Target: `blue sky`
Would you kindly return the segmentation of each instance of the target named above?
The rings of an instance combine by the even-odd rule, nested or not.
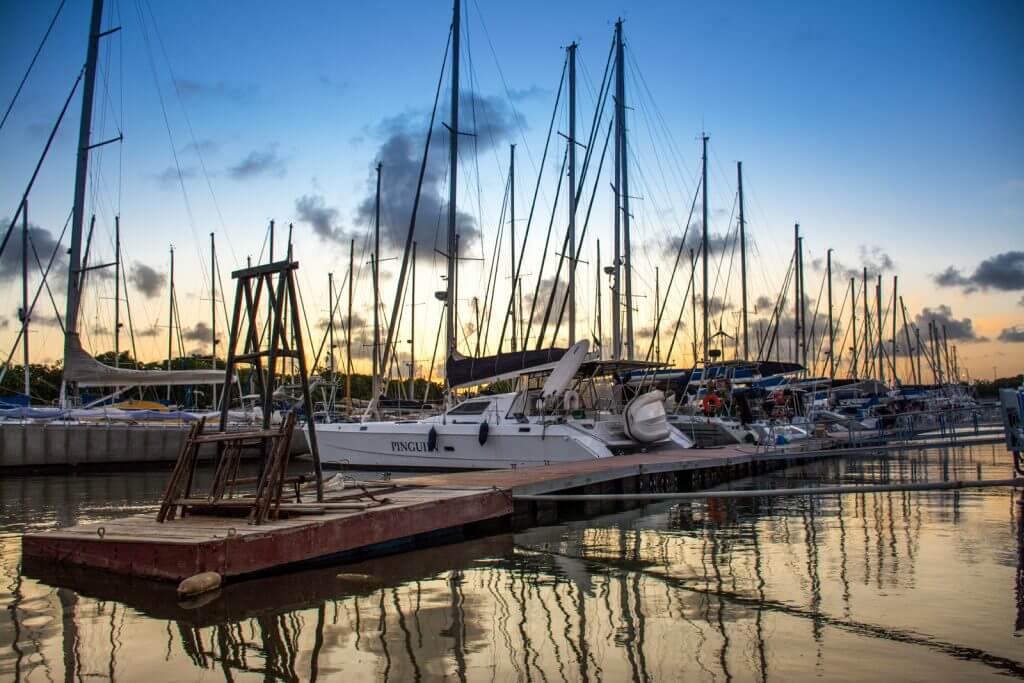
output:
[[[653,265],[670,270],[661,249],[685,218],[699,165],[701,129],[710,135],[712,230],[725,233],[733,203],[735,160],[744,160],[750,229],[757,250],[750,280],[755,293],[775,296],[789,257],[792,223],[802,223],[809,263],[831,246],[844,266],[860,267],[862,247],[880,249],[895,264],[885,275],[898,274],[910,313],[947,304],[952,320],[972,319],[973,336],[993,341],[959,341],[961,357],[975,375],[1018,373],[1024,364],[1024,343],[996,342],[1003,331],[1024,323],[1023,290],[938,287],[932,277],[952,265],[969,275],[986,258],[1020,249],[1024,207],[1024,127],[1021,123],[1024,63],[1019,47],[1024,7],[1013,2],[843,3],[495,3],[466,2],[463,82],[519,116],[523,126],[509,127],[520,157],[517,203],[524,212],[533,184],[567,43],[580,42],[580,120],[589,123],[593,98],[587,85],[600,79],[616,16],[624,17],[635,108],[631,114],[637,182],[650,181],[635,204],[634,263],[640,322],[651,323]],[[179,308],[189,327],[207,316],[203,288],[207,234],[217,232],[224,272],[259,253],[269,218],[295,223],[295,242],[311,319],[325,305],[326,273],[346,270],[347,242],[319,238],[297,213],[296,199],[312,196],[329,210],[338,233],[363,235],[355,210],[366,195],[388,122],[400,118],[409,129],[424,132],[451,16],[445,2],[343,3],[108,1],[106,25],[122,24],[123,32],[106,40],[94,135],[104,139],[124,130],[125,142],[96,153],[97,254],[109,254],[114,211],[123,217],[125,259],[165,271],[169,243],[178,249]],[[9,120],[0,132],[0,217],[10,217],[57,112],[83,60],[89,2],[68,1]],[[0,8],[0,98],[5,108],[57,6],[55,2],[5,2]],[[478,220],[484,238],[470,253],[490,255],[504,181],[508,139],[479,155],[479,177],[471,156],[463,155],[462,206]],[[57,234],[70,208],[77,98],[30,200],[32,222]],[[604,192],[595,204],[580,309],[591,311],[595,236],[609,259],[611,211]],[[133,312],[147,325],[166,325],[166,300],[159,292],[151,299],[133,294]],[[437,312],[428,294],[417,312],[423,343],[416,356],[429,358]],[[106,283],[98,281],[86,314],[97,329],[110,325]],[[650,141],[667,130],[678,152],[678,173],[661,182],[658,164],[670,156]],[[465,296],[483,292],[484,267],[468,261],[461,279]],[[19,283],[3,279],[0,308],[13,321]],[[441,287],[438,264],[424,260],[419,277],[423,293]],[[41,352],[56,355],[57,330],[40,327]],[[140,355],[159,357],[165,339],[140,338]],[[531,267],[539,262],[541,225],[528,247]],[[816,297],[820,276],[809,267],[807,290]],[[111,346],[99,332],[89,341],[97,352]],[[549,171],[543,194],[552,198],[554,173]],[[178,184],[174,154],[183,171],[186,194]],[[6,353],[14,322],[0,332]],[[723,297],[735,301],[739,288],[732,284]],[[364,301],[370,290],[362,280],[356,286]]]

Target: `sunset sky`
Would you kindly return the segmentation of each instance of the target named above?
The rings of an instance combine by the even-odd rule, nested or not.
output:
[[[743,161],[750,242],[750,300],[777,298],[792,251],[793,223],[802,225],[810,313],[824,311],[821,262],[833,247],[837,310],[850,284],[846,272],[866,266],[883,277],[883,306],[896,276],[911,319],[944,321],[963,368],[976,378],[1024,372],[1024,52],[1024,6],[1015,2],[720,3],[496,2],[464,0],[462,131],[459,189],[464,241],[459,293],[464,353],[473,350],[472,296],[483,298],[502,206],[510,143],[517,144],[516,230],[521,241],[568,43],[579,42],[578,138],[587,137],[616,17],[625,19],[636,329],[646,333],[653,323],[655,267],[673,324],[684,302],[689,267],[667,285],[700,173],[700,132],[709,134],[710,233],[734,243],[737,159]],[[119,213],[138,355],[150,361],[167,355],[167,261],[173,244],[185,351],[209,349],[209,233],[215,232],[224,286],[233,269],[264,257],[268,220],[275,219],[281,246],[292,222],[302,292],[316,347],[327,315],[327,273],[345,281],[350,239],[356,239],[356,313],[362,321],[372,316],[368,263],[375,165],[383,162],[383,294],[389,312],[411,204],[410,170],[418,168],[451,20],[449,2],[175,2],[107,0],[103,26],[122,30],[102,40],[92,141],[124,135],[124,142],[94,149],[87,213],[97,215],[91,263],[112,260],[114,216]],[[0,134],[0,222],[12,217],[55,119],[84,61],[90,1],[68,0]],[[442,288],[447,152],[435,144],[425,197],[431,216],[417,227],[416,362],[421,375],[429,365],[441,310],[432,293]],[[45,263],[71,211],[79,100],[77,93],[28,202],[33,242]],[[0,105],[6,110],[59,3],[12,0],[0,4]],[[597,239],[602,266],[610,262],[613,216],[609,150],[577,272],[580,337],[595,330]],[[533,295],[566,140],[553,138],[526,252],[523,290]],[[88,279],[81,329],[87,350],[112,350],[113,281],[101,272]],[[20,226],[0,260],[0,349],[6,358],[17,333],[21,291]],[[736,334],[739,291],[738,256],[716,248],[710,267],[724,309],[712,326]],[[61,354],[61,337],[45,290],[33,315],[33,361],[54,361]],[[557,209],[544,277],[551,278],[567,220],[564,197]],[[689,312],[672,360],[690,363]],[[497,277],[497,301],[508,300],[507,243]],[[65,269],[58,262],[52,286],[62,316]],[[436,133],[448,118],[445,73]],[[604,331],[610,337],[609,290],[603,289]],[[564,97],[556,117],[556,131],[568,131]],[[493,353],[504,303],[490,324]],[[594,178],[588,176],[578,219],[581,223]],[[365,356],[362,325],[355,332],[361,365]],[[666,322],[661,344],[667,350],[672,327]],[[611,108],[599,123],[602,144]],[[408,307],[400,340],[408,340]]]

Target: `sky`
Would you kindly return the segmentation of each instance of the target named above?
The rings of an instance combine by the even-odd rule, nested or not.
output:
[[[496,252],[495,298],[509,299],[508,220],[501,232],[510,143],[516,145],[516,231],[521,245],[539,170],[543,171],[521,273],[527,313],[545,253],[542,293],[548,291],[568,219],[564,195],[555,209],[552,243],[544,244],[569,126],[565,96],[560,99],[548,161],[540,164],[568,46],[578,42],[578,140],[588,135],[616,18],[624,18],[635,310],[638,353],[645,354],[655,315],[655,284],[666,311],[660,345],[665,353],[689,283],[689,267],[672,276],[675,247],[683,235],[700,172],[702,130],[709,136],[709,229],[731,247],[712,251],[710,291],[724,307],[711,326],[736,336],[740,290],[736,241],[736,162],[742,159],[750,251],[749,298],[762,304],[752,317],[766,318],[778,297],[791,256],[794,222],[802,228],[808,309],[824,314],[822,259],[832,247],[840,336],[849,328],[848,270],[883,275],[883,306],[888,309],[894,275],[911,320],[944,322],[963,369],[975,378],[1024,372],[1024,124],[1024,59],[1019,48],[1024,8],[1013,2],[720,3],[490,2],[467,0],[463,8],[461,153],[459,168],[461,349],[475,350],[474,296],[483,301]],[[350,240],[355,240],[355,345],[359,367],[365,365],[372,300],[369,269],[375,165],[382,162],[382,291],[388,314],[452,14],[450,3],[219,2],[107,0],[103,26],[122,30],[102,39],[92,140],[125,139],[92,151],[87,213],[97,215],[91,263],[113,260],[114,215],[119,215],[137,355],[151,361],[167,354],[169,249],[175,248],[175,281],[184,349],[209,353],[209,234],[215,233],[222,284],[229,285],[231,270],[267,256],[267,224],[274,219],[280,246],[290,225],[314,347],[328,316],[328,272],[346,297]],[[84,58],[90,2],[67,1],[0,133],[0,221],[11,218]],[[445,72],[417,232],[417,297],[405,302],[399,355],[408,362],[408,311],[415,310],[417,374],[427,373],[437,332],[447,189],[448,78]],[[44,264],[71,211],[79,96],[76,92],[29,198],[30,234]],[[578,220],[597,187],[577,272],[579,336],[596,331],[597,262],[612,259],[611,153],[601,175],[588,175]],[[0,105],[7,108],[59,4],[8,0],[0,4]],[[97,353],[113,349],[113,277],[107,269],[88,278],[81,329],[86,348]],[[0,260],[0,350],[6,358],[17,335],[21,293],[20,228]],[[45,289],[33,314],[31,349],[37,363],[59,358],[62,339]],[[680,364],[691,362],[688,321],[671,355]],[[62,315],[65,269],[57,258],[52,286]],[[604,337],[610,337],[609,281],[601,279]],[[504,303],[490,323],[489,351],[493,353]],[[597,158],[611,110],[607,105],[593,152]],[[218,300],[218,326],[223,329],[225,304]]]

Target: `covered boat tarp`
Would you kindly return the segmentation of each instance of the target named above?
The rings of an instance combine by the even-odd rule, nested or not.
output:
[[[171,421],[194,421],[204,417],[210,420],[217,420],[221,415],[217,412],[158,411],[148,410],[122,410],[114,408],[76,409],[43,408],[21,407],[23,408],[0,409],[0,417],[16,419],[73,420],[99,420],[140,422]]]
[[[538,372],[551,369],[567,351],[562,348],[550,348],[541,350],[502,353],[496,355],[480,357],[467,357],[455,352],[448,357],[446,372],[450,388],[458,388],[513,378],[525,372]]]
[[[71,333],[68,337],[63,376],[65,381],[77,383],[80,387],[97,386],[109,387],[122,386],[151,386],[221,384],[224,379],[224,372],[219,370],[139,370],[115,368],[100,363],[83,349],[77,333]]]

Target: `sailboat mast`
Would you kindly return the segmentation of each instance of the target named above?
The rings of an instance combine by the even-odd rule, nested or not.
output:
[[[829,378],[834,380],[835,374],[834,355],[835,357],[834,342],[833,296],[832,283],[832,254],[833,248],[827,249],[827,286],[828,308],[828,329],[829,351]]]
[[[708,363],[710,336],[709,304],[708,300],[709,294],[709,269],[708,256],[709,252],[708,245],[709,234],[708,217],[708,199],[707,148],[708,136],[702,133],[702,174],[701,178],[702,194],[702,242],[701,246],[702,274],[702,305],[703,327],[703,362],[706,368]]]
[[[655,293],[654,324],[652,328],[654,337],[655,357],[657,362],[661,362],[660,353],[660,330],[658,326],[660,307],[660,276],[659,267],[655,266]]]
[[[569,346],[576,343],[576,293],[575,289],[577,188],[576,183],[576,59],[577,45],[574,41],[568,48],[568,128],[568,176],[569,184],[568,207],[568,253],[569,262],[568,285],[568,301],[569,319],[568,324]]]
[[[86,188],[92,123],[92,115],[98,52],[98,42],[100,37],[103,8],[103,0],[94,0],[89,30],[78,142],[70,243],[65,323],[66,332],[64,350],[66,359],[71,346],[72,335],[77,335],[77,324],[81,294],[79,282]]]
[[[866,379],[876,379],[871,376],[870,345],[870,340],[871,334],[870,329],[871,325],[868,300],[867,275],[867,268],[864,266],[862,279],[863,289],[862,295],[863,299],[864,329],[864,374]]]
[[[412,245],[412,251],[410,291],[410,337],[409,341],[410,347],[409,374],[408,380],[409,384],[408,399],[413,400],[415,396],[415,356],[416,352],[415,341],[415,323],[416,301],[416,251],[417,243],[414,241]]]
[[[621,196],[623,255],[622,266],[625,284],[626,338],[626,358],[630,360],[634,359],[635,350],[634,341],[633,304],[631,252],[631,241],[629,197],[627,127],[626,123],[624,46],[622,36],[622,19],[616,21],[616,102],[620,174],[621,187],[619,189]],[[576,191],[574,186],[571,191]]]
[[[217,351],[216,347],[217,343],[217,318],[216,311],[217,289],[217,263],[215,241],[215,236],[212,231],[210,234],[210,249],[211,267],[210,271],[211,287],[211,369],[217,369],[216,355]],[[218,405],[217,398],[217,386],[212,384],[212,401],[213,409],[217,409]]]
[[[510,224],[510,245],[511,275],[512,279],[511,284],[514,298],[516,285],[516,250],[518,246],[515,237],[515,144],[510,144],[509,190]],[[511,319],[511,352],[517,352],[517,319],[516,308],[513,304],[510,310]],[[480,327],[478,323],[477,330],[480,334]]]
[[[457,233],[457,177],[458,165],[459,107],[460,91],[459,87],[460,39],[460,27],[461,7],[460,0],[453,0],[452,41],[451,92],[449,136],[449,186],[447,240],[446,317],[446,358],[451,358],[456,350],[456,328],[457,306],[456,276],[458,255]],[[448,365],[446,361],[446,375],[448,372]]]
[[[372,400],[376,400],[380,395],[380,376],[383,371],[379,366],[380,323],[379,319],[380,311],[379,281],[380,243],[380,211],[381,189],[381,175],[382,163],[378,162],[376,169],[375,215],[374,230],[374,252],[371,256],[373,285],[373,319],[372,360]]]
[[[336,388],[336,365],[334,331],[334,316],[335,310],[334,305],[335,301],[334,290],[333,272],[328,272],[328,303],[329,323],[328,327],[329,363],[329,373],[331,389],[330,394],[331,399],[328,408],[326,417],[328,421],[331,421],[331,413],[334,408],[334,403]]]
[[[595,292],[596,298],[596,310],[597,342],[600,359],[604,357],[603,336],[602,311],[602,299],[601,295],[602,283],[601,250],[599,238],[596,242],[596,288]]]
[[[169,290],[168,305],[169,316],[168,317],[168,341],[167,364],[167,371],[171,370],[173,347],[174,313],[174,292],[175,288],[174,281],[174,250],[173,245],[170,248]],[[167,400],[170,402],[172,389],[169,383],[166,388],[167,394]]]
[[[348,279],[348,300],[346,324],[346,375],[345,386],[346,406],[347,414],[351,414],[352,405],[351,382],[353,369],[352,356],[352,326],[353,304],[354,282],[354,245],[355,239],[350,239],[350,253]]]
[[[880,381],[884,381],[885,375],[883,352],[883,312],[881,306],[881,290],[882,284],[881,275],[878,274],[876,288],[876,307],[877,329],[877,346],[875,354],[877,373],[877,377]]]
[[[896,307],[898,288],[898,276],[893,276],[893,290],[892,323],[891,350],[891,364],[894,384],[898,380],[897,371],[897,324]]]
[[[745,211],[743,186],[742,161],[737,161],[737,168],[739,219],[741,286],[742,325],[743,345],[743,356],[745,360],[749,358],[748,311],[747,271],[746,266]]]
[[[24,393],[29,402],[31,380],[30,375],[29,333],[28,254],[29,226],[28,221],[28,203],[26,199],[23,203],[22,220],[22,306],[21,311],[23,358],[23,375]]]
[[[794,225],[794,249],[793,253],[794,275],[793,281],[794,291],[794,332],[793,361],[798,364],[801,362],[800,343],[802,336],[801,303],[799,255],[800,251],[800,244],[799,223]]]
[[[690,283],[692,318],[692,345],[693,367],[697,367],[698,359],[697,315],[695,281],[697,264],[695,250],[690,248],[691,276]]]
[[[614,234],[612,271],[613,275],[612,284],[612,303],[611,307],[612,319],[612,340],[611,359],[618,360],[621,356],[621,216],[620,187],[621,177],[619,156],[621,150],[618,141],[618,126],[616,125],[615,166],[613,191],[614,195]],[[618,123],[618,119],[616,115],[616,124]],[[616,114],[618,110],[616,105]]]
[[[121,260],[120,235],[120,224],[119,215],[115,215],[115,243],[114,266],[115,270],[114,325],[114,367],[119,368],[120,344],[120,308]]]
[[[855,282],[855,278],[851,276],[850,282],[851,319],[852,325],[852,373],[853,379],[857,379],[859,375],[858,360],[857,317],[857,308]]]
[[[916,366],[914,362],[914,355],[910,337],[905,304],[900,294],[899,302],[903,320],[903,328],[906,345],[906,354],[910,364],[912,378],[915,385],[920,383]]]

